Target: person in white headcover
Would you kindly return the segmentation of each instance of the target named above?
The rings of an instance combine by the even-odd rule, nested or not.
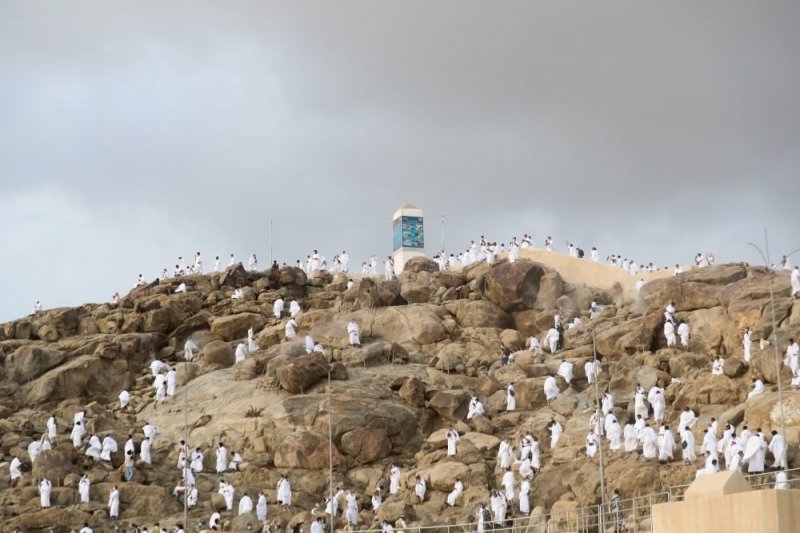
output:
[[[743,358],[745,362],[749,363],[751,359],[752,332],[750,328],[745,328],[743,335],[743,349],[744,351]]]
[[[273,314],[275,318],[279,320],[281,318],[284,308],[284,300],[280,297],[274,301],[273,306]]]
[[[347,327],[348,338],[350,346],[361,346],[360,337],[360,328],[355,320],[349,320]]]
[[[551,401],[557,398],[560,394],[556,380],[554,376],[548,376],[544,382],[543,386],[546,399],[547,405],[549,405]]]
[[[254,332],[254,328],[250,327],[248,330],[248,352],[253,353],[258,352],[259,348],[256,342]]]
[[[566,360],[561,362],[558,371],[558,375],[563,377],[567,384],[571,386],[571,382],[573,375],[573,364]]]

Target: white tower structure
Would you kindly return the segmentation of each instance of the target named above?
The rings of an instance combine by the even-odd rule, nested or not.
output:
[[[423,211],[417,207],[405,202],[400,208],[396,210],[393,216],[393,252],[394,268],[396,273],[402,272],[405,264],[411,258],[420,256],[424,257],[424,236]]]

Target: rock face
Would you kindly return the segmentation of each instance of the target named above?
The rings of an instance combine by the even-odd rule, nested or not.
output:
[[[537,298],[541,279],[544,274],[544,269],[538,264],[527,262],[518,262],[514,263],[503,263],[492,269],[486,277],[486,297],[505,311],[519,311],[533,308]]]
[[[790,338],[800,338],[800,304],[790,298],[787,274],[727,264],[648,281],[636,302],[624,300],[632,288],[577,284],[575,272],[529,261],[517,262],[480,263],[443,272],[429,259],[413,259],[395,280],[358,276],[348,290],[349,275],[315,272],[309,275],[291,266],[250,273],[239,265],[219,274],[186,277],[187,294],[173,294],[176,279],[135,289],[116,305],[103,304],[50,310],[0,326],[0,455],[23,460],[23,476],[17,489],[0,483],[0,530],[49,531],[51,527],[78,530],[86,521],[97,531],[112,530],[105,506],[112,484],[121,487],[121,525],[160,523],[170,529],[184,520],[181,501],[171,496],[178,475],[175,443],[185,438],[205,453],[204,471],[196,476],[201,501],[189,514],[190,526],[220,509],[228,531],[260,530],[253,514],[228,514],[214,474],[214,450],[220,442],[245,458],[239,469],[221,475],[236,487],[236,496],[267,494],[270,520],[283,530],[314,519],[307,511],[323,501],[331,481],[358,494],[362,523],[371,524],[368,496],[380,484],[386,485],[392,463],[402,468],[400,493],[386,496],[377,517],[392,521],[404,515],[409,528],[469,521],[503,479],[496,452],[506,438],[518,454],[520,438],[529,430],[541,446],[541,465],[530,496],[534,514],[557,513],[546,527],[569,526],[569,511],[600,503],[598,463],[585,457],[585,440],[596,389],[586,378],[586,365],[597,353],[603,364],[596,391],[614,394],[614,413],[623,425],[633,413],[634,387],[665,387],[666,422],[674,428],[684,407],[690,407],[700,416],[695,435],[699,447],[710,419],[771,432],[785,424],[791,467],[800,464],[800,393],[790,390],[791,371],[776,367],[775,342],[781,359]],[[606,487],[620,487],[624,497],[641,496],[689,482],[702,464],[658,463],[633,454],[611,452],[603,439]],[[121,450],[130,433],[139,447],[145,423],[159,426],[151,466],[138,462],[132,482],[122,482],[122,451],[107,462],[90,458],[67,439],[75,412],[84,410],[87,435],[114,436]],[[663,308],[670,300],[693,330],[688,351],[667,348],[663,332]],[[527,351],[529,336],[542,340],[558,309],[566,320],[580,316],[583,323],[564,332],[562,347],[554,354]],[[177,371],[177,394],[156,406],[150,364],[156,357]],[[284,339],[285,316],[276,321],[271,306],[278,296],[301,303],[296,339]],[[28,444],[40,439],[52,414],[58,426],[54,447],[30,463]],[[556,374],[563,361],[574,364],[571,384],[557,375],[558,398],[547,403],[543,390],[545,379]],[[290,509],[276,506],[276,485],[281,474],[290,475],[294,500]],[[40,509],[34,480],[46,476],[53,482],[53,509]],[[234,349],[253,327],[259,347],[234,364]],[[602,279],[611,267],[563,257],[575,269],[593,269],[587,280]],[[79,504],[76,484],[84,472],[92,479],[91,503]],[[753,328],[752,361],[742,360],[742,329]],[[420,505],[414,501],[416,475],[428,481],[429,497]],[[455,508],[443,505],[457,478],[466,484]],[[350,346],[346,326],[353,319],[361,328],[361,346]],[[548,425],[555,420],[565,429],[555,448],[550,447]],[[452,426],[460,435],[455,456],[448,456],[446,432]],[[183,359],[183,345],[190,338],[199,347],[190,363]],[[471,397],[482,402],[485,412],[466,420]],[[763,379],[767,391],[748,400],[753,378]],[[309,334],[325,351],[307,354],[303,340]],[[772,330],[769,280],[775,288],[776,331]],[[718,354],[724,358],[723,375],[711,375],[711,363]],[[131,393],[131,406],[122,411],[117,397],[123,388]],[[589,318],[588,307],[593,300],[606,307],[599,316]],[[508,386],[514,385],[516,410],[507,410]],[[513,350],[511,361],[500,361],[501,345]],[[779,405],[776,383],[783,383],[784,401]],[[243,299],[231,300],[234,288],[242,289]]]

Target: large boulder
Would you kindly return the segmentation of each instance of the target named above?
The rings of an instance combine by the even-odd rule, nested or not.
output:
[[[240,313],[213,319],[210,325],[211,333],[218,336],[224,340],[230,341],[246,337],[249,328],[260,329],[265,325],[266,321],[262,315],[254,313]]]
[[[473,327],[477,328],[482,327],[499,328],[504,329],[510,327],[511,323],[509,317],[505,311],[494,303],[485,300],[471,301],[458,301],[448,302],[444,305],[455,317],[460,326],[465,327]]]
[[[220,368],[231,366],[234,361],[234,350],[229,344],[221,341],[216,340],[210,342],[203,347],[200,357],[210,366]]]
[[[273,358],[267,365],[267,375],[274,375],[283,390],[293,393],[303,393],[328,373],[328,362],[322,354],[315,352],[307,355],[293,356],[284,355]]]
[[[36,378],[65,361],[66,356],[62,351],[54,349],[31,346],[23,346],[7,357],[5,365],[6,367],[6,374],[9,379],[21,384]]]
[[[539,292],[540,281],[545,272],[541,265],[526,261],[519,261],[512,263],[503,263],[493,267],[486,277],[485,294],[486,298],[500,307],[507,312],[524,310],[533,308]]]
[[[427,272],[431,273],[438,272],[439,268],[438,264],[431,259],[423,256],[410,258],[403,266],[403,273],[412,273]]]
[[[53,449],[40,452],[32,466],[32,475],[34,479],[41,479],[47,477],[54,485],[59,485],[66,476],[75,470],[69,458],[56,449]]]
[[[275,468],[296,468],[312,470],[321,470],[329,467],[329,441],[327,437],[313,431],[299,429],[281,438],[275,451],[274,464]],[[342,463],[343,457],[337,448],[333,445],[332,450],[334,467]]]
[[[390,453],[392,446],[385,429],[377,429],[357,428],[342,435],[341,440],[341,450],[346,454],[354,458],[357,463],[361,464],[368,463],[384,458]]]
[[[466,391],[452,390],[445,390],[441,391],[437,391],[431,398],[428,406],[445,419],[452,420],[463,420],[467,413],[468,403],[471,397],[470,393]]]
[[[423,407],[425,402],[425,385],[417,378],[413,377],[406,380],[405,381],[398,391],[399,396],[408,404],[415,407]]]

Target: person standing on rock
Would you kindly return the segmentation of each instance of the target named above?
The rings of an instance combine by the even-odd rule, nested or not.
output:
[[[51,443],[55,443],[57,435],[57,425],[55,415],[51,414],[46,424],[47,428],[47,434],[49,439]]]
[[[696,461],[697,459],[695,451],[696,441],[694,435],[691,430],[691,427],[687,425],[683,427],[683,429],[680,433],[682,453],[682,458],[687,464]]]
[[[509,384],[507,388],[507,404],[506,411],[516,411],[516,406],[515,389],[513,384]]]
[[[246,492],[240,499],[238,509],[238,514],[240,515],[252,512],[253,508],[253,504],[252,500]]]
[[[800,267],[796,266],[792,271],[790,278],[791,286],[791,295],[796,298],[800,298]]]
[[[345,518],[350,525],[354,527],[358,525],[358,505],[356,497],[354,493],[350,490],[348,490],[345,497],[346,503]],[[419,485],[419,476],[417,476],[418,483]]]
[[[536,336],[530,336],[528,343],[529,347],[529,351],[534,353],[535,355],[542,356],[542,348],[540,342]]]
[[[423,503],[425,499],[427,489],[427,485],[425,480],[418,475],[416,477],[415,490],[415,494],[417,498],[418,503]]]
[[[11,462],[9,467],[10,475],[10,487],[13,488],[15,487],[22,474],[21,469],[22,464],[18,457],[14,457]]]
[[[79,481],[78,486],[80,501],[80,503],[89,503],[90,499],[90,491],[91,481],[87,474],[84,474]]]
[[[217,450],[215,451],[216,463],[216,473],[220,474],[225,471],[227,467],[227,463],[228,453],[225,447],[223,442],[219,442]]]
[[[389,478],[390,478],[390,484],[389,491],[392,496],[398,493],[400,486],[401,474],[401,470],[394,462],[391,466]]]
[[[458,431],[451,426],[446,433],[447,445],[447,454],[450,458],[456,456],[457,452],[457,443],[460,438]]]
[[[661,463],[672,462],[674,458],[673,456],[675,445],[675,439],[668,425],[663,426],[661,431],[664,432],[660,435],[659,452],[659,460]]]
[[[265,494],[261,490],[259,493],[258,500],[256,506],[256,518],[262,523],[266,521],[267,517],[268,508],[267,507],[267,499]]]
[[[245,344],[240,342],[237,346],[235,350],[235,363],[240,363],[245,361],[247,353]]]
[[[256,271],[258,263],[257,258],[255,253],[253,253],[250,257],[248,261],[248,270],[251,271]]]
[[[637,451],[638,447],[638,442],[637,438],[635,425],[631,419],[629,419],[628,423],[624,426],[623,431],[624,448],[626,453],[631,453]]]
[[[273,306],[273,314],[276,320],[280,320],[284,309],[284,300],[280,297],[274,301]]]
[[[255,353],[259,351],[259,348],[256,342],[254,332],[254,328],[250,327],[248,330],[248,353]]]
[[[666,340],[667,344],[667,348],[674,348],[676,345],[676,341],[675,328],[674,324],[670,321],[666,321],[664,325],[664,333]]]
[[[774,460],[772,466],[773,469],[785,468],[786,445],[783,436],[776,431],[771,432],[772,437],[768,447],[768,450],[772,453]]]
[[[448,494],[446,502],[449,507],[455,507],[457,500],[463,492],[464,486],[461,480],[457,478],[454,484],[453,490]]]
[[[594,458],[598,451],[600,443],[600,441],[595,432],[594,429],[590,429],[589,433],[587,434],[586,441],[586,454],[588,458]]]
[[[291,485],[288,478],[287,474],[282,474],[277,486],[277,499],[280,505],[284,507],[291,507],[292,497]]]
[[[355,320],[349,320],[347,327],[347,331],[349,339],[349,344],[352,346],[361,346],[360,337],[360,328]]]
[[[129,404],[130,402],[130,393],[126,390],[122,390],[124,391],[121,391],[118,398],[120,403],[120,408],[124,411]]]
[[[688,351],[689,347],[690,333],[690,328],[688,324],[681,319],[678,324],[677,333],[680,339],[681,346],[684,351]]]
[[[554,418],[548,426],[548,430],[550,431],[551,435],[551,449],[554,449],[556,446],[560,436],[563,431],[562,427]]]
[[[166,394],[171,397],[176,395],[176,384],[177,376],[174,367],[170,367],[167,372],[166,377]]]
[[[549,406],[551,401],[557,399],[560,393],[558,387],[557,382],[554,376],[548,376],[545,380],[543,386],[545,396],[547,405]]]
[[[296,330],[298,326],[294,318],[290,318],[287,322],[285,326],[285,337],[287,341],[292,340],[296,335]]]
[[[394,263],[392,257],[388,256],[385,262],[385,281],[391,281],[394,277]]]
[[[750,328],[745,328],[743,335],[743,347],[744,353],[743,357],[745,362],[749,365],[751,358],[752,333]]]
[[[116,521],[119,517],[119,508],[120,504],[119,495],[119,491],[116,485],[113,485],[109,495],[108,505],[107,506],[109,510],[109,518]]]
[[[646,459],[656,459],[658,452],[658,439],[655,430],[651,427],[646,425],[641,432],[641,439],[643,451],[643,457]]]
[[[544,341],[549,348],[551,354],[555,354],[557,350],[560,337],[559,331],[554,327],[549,329],[545,337]]]
[[[131,450],[126,453],[124,462],[125,472],[125,478],[127,482],[131,482],[134,476],[135,469],[135,465],[134,452]]]
[[[141,443],[140,448],[140,458],[142,462],[148,465],[152,463],[151,454],[151,448],[152,444],[149,437],[145,436]]]

